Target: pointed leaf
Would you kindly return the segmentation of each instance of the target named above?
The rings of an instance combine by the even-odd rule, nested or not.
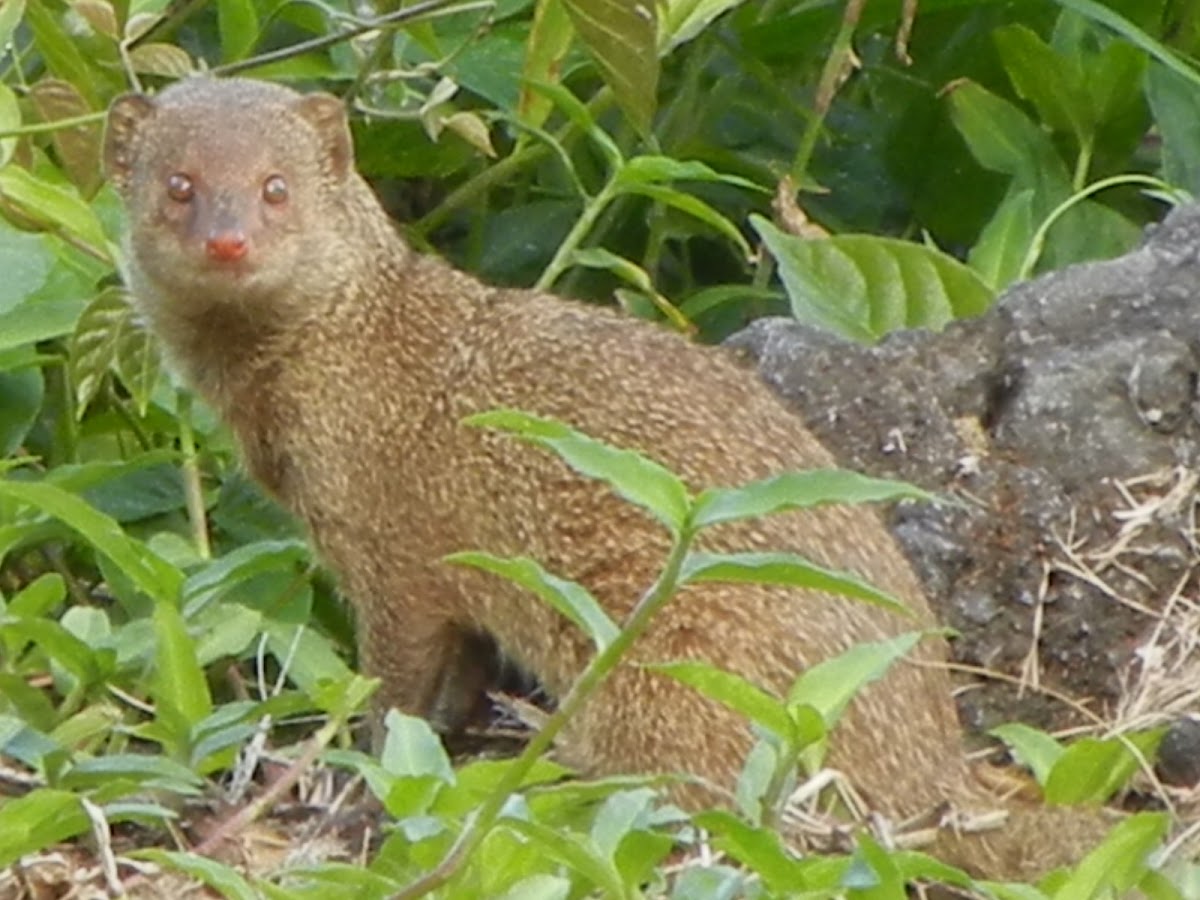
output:
[[[1104,739],[1084,738],[1071,743],[1056,760],[1043,786],[1046,802],[1056,804],[1102,804],[1127,783],[1140,764],[1138,758],[1124,742],[1127,741],[1140,750],[1143,759],[1152,754],[1163,734],[1163,728],[1151,731],[1126,735],[1123,740],[1115,738]]]
[[[801,674],[793,684],[787,699],[788,706],[807,705],[817,710],[823,717],[829,730],[833,728],[848,704],[862,687],[881,678],[892,664],[912,650],[926,632],[908,632],[891,639],[857,644],[841,654],[811,667]]]
[[[676,534],[682,528],[688,514],[690,503],[688,491],[679,478],[663,466],[634,451],[615,448],[585,435],[558,421],[513,410],[495,410],[468,417],[464,423],[476,427],[485,427],[506,431],[523,440],[538,444],[556,453],[570,466],[584,476],[605,481],[622,497],[646,509]]]
[[[784,703],[742,677],[701,661],[678,661],[646,665],[648,669],[665,674],[696,689],[706,696],[719,702],[771,731],[789,744],[795,741],[796,729]]]
[[[541,128],[553,106],[547,96],[531,90],[531,83],[559,84],[561,78],[562,68],[574,36],[574,30],[561,0],[538,0],[529,34],[525,46],[525,58],[522,73],[522,86],[517,108],[518,121],[527,126]]]
[[[585,588],[578,584],[551,574],[535,561],[525,557],[503,558],[480,552],[461,552],[444,557],[446,562],[470,566],[499,575],[533,592],[583,630],[592,640],[600,651],[605,649],[618,634],[619,629]]]
[[[1035,230],[1033,218],[1034,190],[1026,189],[1009,195],[995,211],[968,256],[968,263],[992,291],[1001,291],[1021,276],[1023,264],[1031,246]]]
[[[1140,813],[1122,821],[1113,828],[1103,843],[1090,852],[1053,895],[1054,900],[1090,900],[1097,897],[1112,896],[1129,896],[1129,892],[1149,870],[1150,856],[1166,835],[1169,823],[1167,815],[1163,813]]]
[[[158,603],[155,608],[153,619],[156,642],[153,694],[158,705],[165,704],[172,710],[181,714],[188,725],[194,727],[212,712],[212,702],[204,672],[198,661],[195,644],[188,633],[186,624],[178,608],[172,603]]]
[[[575,29],[617,101],[636,128],[643,133],[648,133],[655,108],[659,70],[657,51],[657,4],[652,0],[563,0]]]
[[[447,784],[454,784],[455,777],[449,758],[440,740],[426,720],[417,717],[404,715],[395,710],[390,710],[385,717],[386,735],[380,762],[388,773],[394,776],[408,777],[431,776]]]
[[[902,482],[875,478],[840,469],[823,469],[781,474],[740,487],[705,490],[696,498],[692,523],[698,527],[830,504],[854,504],[872,502],[886,502],[910,499],[938,503],[942,498]]]
[[[21,797],[9,798],[0,808],[0,869],[6,869],[24,855],[45,850],[62,841],[87,831],[91,823],[83,809],[81,799],[73,793],[41,787]]]
[[[126,535],[115,520],[97,511],[81,499],[51,484],[0,480],[0,498],[6,498],[32,506],[61,521],[79,533],[87,543],[106,556],[143,592],[163,603],[175,603],[183,578],[182,573],[159,557],[144,544]]]
[[[730,220],[708,204],[693,195],[663,185],[648,183],[631,183],[621,188],[624,192],[645,196],[686,213],[712,227],[735,243],[745,258],[749,259],[752,255],[748,244],[738,229]]]
[[[898,614],[911,616],[911,612],[902,602],[890,594],[873,586],[852,573],[830,569],[817,565],[797,554],[785,553],[751,553],[713,554],[694,551],[685,561],[680,575],[681,583],[702,582],[752,583],[799,587],[846,596],[882,607]]]
[[[21,167],[11,164],[0,169],[0,196],[20,209],[23,214],[45,227],[62,230],[69,237],[79,242],[98,258],[111,261],[110,247],[100,222],[92,210],[77,193],[65,187],[40,180]]]
[[[896,329],[920,327],[938,330],[954,319],[979,315],[990,306],[995,296],[971,269],[933,247],[895,239],[863,235],[845,235],[808,241],[783,232],[759,215],[751,218],[752,224],[776,260],[795,315],[800,321],[869,343]]]

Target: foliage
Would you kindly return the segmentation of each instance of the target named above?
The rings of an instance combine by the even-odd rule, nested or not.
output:
[[[145,851],[233,896],[385,896],[433,867],[462,839],[474,848],[440,892],[448,896],[571,897],[593,890],[619,896],[901,895],[904,876],[965,878],[863,841],[853,858],[795,860],[768,828],[798,760],[812,766],[849,693],[907,646],[865,647],[806,674],[787,698],[772,698],[705,666],[675,665],[668,671],[745,713],[764,735],[743,776],[741,815],[716,811],[699,818],[727,861],[686,870],[668,884],[661,864],[674,840],[696,839],[642,782],[551,784],[559,773],[532,750],[514,765],[478,761],[454,772],[423,723],[394,718],[380,761],[338,747],[370,688],[344,661],[353,643],[347,618],[291,522],[239,474],[227,434],[170,379],[115,278],[123,213],[97,167],[101,111],[122,90],[156,86],[201,66],[335,91],[352,105],[359,164],[389,198],[399,178],[408,186],[395,206],[412,237],[493,281],[539,285],[593,300],[615,296],[630,311],[714,340],[761,313],[784,312],[859,340],[979,313],[1011,281],[1048,268],[1128,249],[1165,203],[1200,190],[1199,74],[1200,12],[1174,0],[926,0],[912,23],[897,0],[860,3],[716,0],[469,0],[380,5],[379,19],[363,20],[354,4],[227,0],[208,5],[146,0],[6,0],[0,4],[0,266],[0,751],[31,778],[29,791],[0,805],[0,866],[114,822],[161,829],[270,727],[316,712],[328,718],[315,733],[288,730],[303,760],[319,757],[363,775],[398,824],[369,866],[292,871],[285,882],[254,882],[200,855]],[[673,584],[702,577],[818,585],[878,605],[894,602],[878,589],[787,555],[712,557],[687,549],[696,528],[804,502],[884,499],[893,487],[821,473],[693,497],[661,466],[508,412],[485,420],[543,445],[652,511],[673,534],[678,554],[651,595],[664,603]],[[1102,800],[1120,785],[1155,737],[1059,745],[1016,728],[1003,733],[1056,799]],[[1090,896],[1136,884],[1153,897],[1183,890],[1143,867],[1163,825],[1152,817],[1133,819],[1055,888],[1056,896]],[[479,550],[455,558],[525,583],[593,636],[598,652],[585,692],[632,638],[629,623],[613,623],[584,592],[529,561],[492,558]]]

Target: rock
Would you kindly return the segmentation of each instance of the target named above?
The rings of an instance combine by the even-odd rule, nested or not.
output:
[[[944,620],[961,634],[954,643],[957,660],[1013,676],[1033,672],[1045,684],[1108,705],[1119,697],[1122,677],[1152,619],[1137,608],[1159,609],[1196,558],[1189,539],[1192,502],[1188,474],[1200,455],[1200,205],[1176,209],[1150,233],[1142,247],[1116,260],[1074,266],[1013,287],[984,316],[951,324],[943,333],[900,331],[872,347],[857,345],[786,319],[761,319],[727,341],[799,412],[847,467],[910,481],[961,498],[963,505],[901,505],[890,513],[891,524]],[[1016,718],[1048,726],[1069,719],[1066,706],[1004,682],[987,679],[961,697],[964,720],[981,729]]]

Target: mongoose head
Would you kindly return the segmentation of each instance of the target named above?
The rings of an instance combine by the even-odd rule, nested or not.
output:
[[[191,304],[190,314],[201,314],[218,303],[249,305],[305,290],[302,273],[335,273],[346,182],[354,178],[351,140],[342,103],[329,94],[301,95],[279,85],[242,79],[191,78],[175,84],[154,97],[136,93],[120,96],[110,107],[103,149],[104,168],[128,207],[130,220],[129,265],[144,287],[175,304]],[[310,285],[314,294],[329,285]]]

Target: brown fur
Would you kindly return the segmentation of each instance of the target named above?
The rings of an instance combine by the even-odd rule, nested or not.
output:
[[[547,453],[459,424],[466,415],[504,405],[560,418],[597,438],[645,452],[679,472],[692,487],[741,484],[777,472],[831,465],[829,454],[759,381],[719,350],[700,347],[652,326],[534,292],[497,290],[407,248],[351,164],[350,138],[338,101],[252,81],[191,80],[151,98],[126,95],[111,108],[105,148],[106,167],[130,211],[128,278],[135,297],[179,369],[233,427],[250,471],[303,521],[355,605],[364,667],[383,680],[383,700],[411,713],[429,714],[439,702],[447,672],[459,667],[464,635],[481,629],[559,695],[581,671],[593,649],[580,631],[533,596],[501,580],[438,561],[463,548],[532,556],[553,572],[584,583],[619,622],[659,571],[669,538],[646,514],[575,474]],[[633,662],[702,658],[782,693],[804,668],[862,641],[882,639],[917,626],[873,607],[809,591],[711,583],[684,589],[633,651]],[[829,764],[849,773],[874,807],[898,819],[948,802],[964,810],[994,808],[998,802],[975,782],[961,754],[960,738],[940,641],[932,638],[854,702],[834,737]],[[685,771],[729,789],[751,743],[750,731],[738,716],[669,679],[625,664],[585,708],[559,749],[567,761],[593,773]],[[872,511],[840,506],[720,527],[705,539],[710,548],[798,551],[827,566],[853,570],[902,597],[924,625],[932,618],[908,565]],[[1012,804],[1010,827],[979,838],[943,833],[936,849],[952,861],[989,875],[1026,875],[1075,858],[1103,832],[1099,815]],[[247,242],[247,256],[234,264],[206,258],[205,240],[233,229]],[[167,198],[164,181],[178,171],[192,176],[196,197],[187,204]],[[291,191],[285,204],[264,203],[260,185],[274,173],[285,177]]]

